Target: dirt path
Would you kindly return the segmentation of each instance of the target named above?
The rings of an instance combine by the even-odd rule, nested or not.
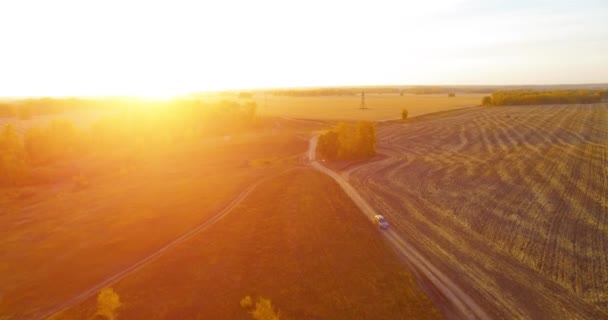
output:
[[[608,157],[608,104],[590,105],[520,106],[493,108],[475,108],[419,117],[403,122],[388,122],[378,126],[378,150],[382,158],[347,169],[348,181],[368,203],[384,215],[391,223],[391,229],[409,244],[424,253],[424,257],[465,292],[495,319],[606,319],[608,315],[607,281],[608,277],[608,214],[608,182],[605,168]]]
[[[457,309],[460,315],[450,315],[455,318],[470,319],[490,319],[491,317],[470,297],[446,276],[437,269],[427,260],[412,246],[402,239],[394,230],[390,229],[382,233],[386,238],[405,259],[434,286],[434,288]],[[362,198],[356,190],[339,174],[322,165],[316,161],[316,147],[318,140],[318,135],[312,137],[309,144],[308,157],[312,167],[333,178],[360,209],[363,213],[371,219],[376,213],[366,200]]]
[[[203,231],[226,216],[236,207],[257,187],[264,182],[277,176],[288,172],[294,169],[289,169],[278,174],[267,177],[259,180],[248,187],[239,194],[224,208],[208,219],[202,222],[189,231],[177,238],[171,241],[162,247],[125,269],[108,277],[104,280],[64,302],[48,310],[46,310],[33,317],[35,319],[46,319],[72,306],[82,302],[99,292],[100,290],[117,282],[129,274],[152,262],[169,250],[181,243],[187,240],[196,234]]]

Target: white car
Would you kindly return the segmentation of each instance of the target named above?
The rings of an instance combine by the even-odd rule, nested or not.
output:
[[[374,223],[378,225],[381,229],[388,229],[389,225],[385,218],[381,215],[375,215],[374,218]]]

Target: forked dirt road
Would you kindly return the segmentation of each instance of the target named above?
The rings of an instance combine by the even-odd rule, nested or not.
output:
[[[491,317],[478,305],[474,299],[469,296],[452,281],[437,269],[414,248],[402,238],[394,231],[394,230],[390,229],[382,232],[387,240],[415,270],[433,285],[434,289],[440,293],[449,303],[451,303],[458,314],[454,314],[444,315],[450,318],[467,319],[490,319]],[[349,183],[344,177],[316,161],[316,148],[318,140],[318,134],[310,139],[308,154],[308,158],[312,167],[333,178],[366,216],[371,219],[377,213],[369,204]]]
[[[68,300],[50,309],[44,310],[31,318],[38,319],[46,319],[70,307],[82,302],[88,298],[97,294],[100,290],[117,282],[129,274],[152,262],[166,252],[195,235],[201,232],[226,216],[246,198],[257,187],[264,182],[293,170],[294,169],[288,169],[282,172],[260,179],[249,186],[236,196],[228,205],[211,217],[202,222],[189,231],[183,234],[147,256],[133,264],[129,267],[109,276],[104,280],[92,286],[86,290],[74,296]]]

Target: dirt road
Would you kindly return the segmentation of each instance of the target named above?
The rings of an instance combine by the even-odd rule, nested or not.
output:
[[[293,169],[289,169],[283,172],[261,179],[248,187],[235,197],[228,205],[211,217],[184,234],[168,243],[162,247],[125,269],[119,272],[109,276],[104,280],[64,302],[48,310],[46,310],[32,317],[35,319],[45,319],[59,312],[79,303],[96,294],[102,289],[111,285],[117,282],[129,274],[152,262],[166,252],[195,235],[203,231],[226,216],[236,207],[257,187],[264,182],[281,174],[291,171]]]
[[[348,181],[371,206],[382,213],[391,223],[391,229],[409,244],[423,253],[425,258],[478,303],[494,319],[608,319],[608,307],[608,188],[608,103],[591,105],[517,106],[490,108],[480,107],[426,115],[401,122],[378,123],[378,151],[383,156],[348,170]]]
[[[389,228],[387,231],[380,231],[399,253],[420,273],[425,277],[444,298],[448,300],[460,314],[445,315],[449,318],[470,319],[490,319],[491,317],[470,297],[453,282],[436,268],[413,247],[400,237],[398,233]],[[377,213],[369,204],[341,175],[320,164],[316,159],[316,147],[318,140],[318,135],[311,138],[309,145],[308,156],[311,166],[334,179],[365,215],[371,219]]]

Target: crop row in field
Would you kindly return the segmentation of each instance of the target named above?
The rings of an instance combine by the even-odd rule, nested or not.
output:
[[[420,117],[404,123],[387,123],[379,129],[379,151],[388,157],[354,169],[350,176],[354,183],[382,213],[392,220],[395,228],[409,239],[488,307],[498,317],[564,318],[595,318],[608,316],[608,124],[608,104],[585,105],[476,108]]]

